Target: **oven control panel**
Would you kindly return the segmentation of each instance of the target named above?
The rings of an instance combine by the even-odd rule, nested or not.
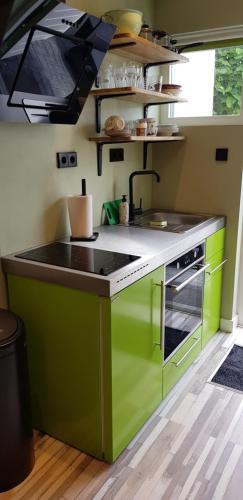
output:
[[[195,263],[197,263],[203,260],[204,256],[204,244],[202,243],[193,248],[184,254],[180,256],[166,266],[166,270],[165,281],[171,280],[173,278],[189,267],[190,267]]]

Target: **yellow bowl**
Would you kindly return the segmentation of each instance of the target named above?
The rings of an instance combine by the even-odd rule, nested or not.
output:
[[[143,23],[143,13],[139,11],[130,9],[125,9],[121,10],[114,10],[107,12],[102,16],[102,20],[115,25],[117,29],[116,28],[116,33],[132,33],[139,34],[141,27]]]

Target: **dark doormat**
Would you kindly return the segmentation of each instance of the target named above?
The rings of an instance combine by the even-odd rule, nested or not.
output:
[[[213,377],[211,381],[218,384],[243,392],[243,347],[237,346],[239,345],[234,345],[230,352],[216,373]]]

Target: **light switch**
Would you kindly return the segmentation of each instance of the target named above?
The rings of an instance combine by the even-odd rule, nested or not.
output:
[[[222,162],[228,161],[228,148],[216,148],[216,152],[215,159],[217,161],[224,161]]]

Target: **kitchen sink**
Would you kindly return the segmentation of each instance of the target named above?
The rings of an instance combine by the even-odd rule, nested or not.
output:
[[[216,216],[209,215],[193,214],[176,213],[172,212],[167,212],[163,210],[148,210],[143,213],[135,218],[135,220],[129,223],[130,226],[139,227],[146,229],[150,229],[168,232],[181,233],[187,232],[201,225],[207,221],[212,219]],[[164,220],[168,224],[164,226],[160,225],[155,225],[163,222]]]

